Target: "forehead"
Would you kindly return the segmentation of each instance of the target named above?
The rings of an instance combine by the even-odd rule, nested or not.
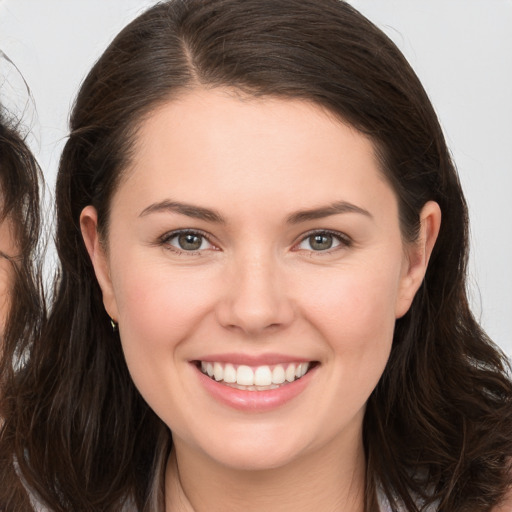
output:
[[[235,94],[228,89],[191,91],[156,108],[139,126],[131,161],[120,188],[129,187],[149,200],[158,200],[162,194],[178,195],[181,200],[210,202],[222,198],[235,202],[247,193],[247,199],[258,193],[274,197],[279,203],[306,201],[310,203],[340,200],[340,194],[350,193],[354,201],[363,193],[372,192],[371,184],[387,188],[387,183],[379,167],[372,142],[365,136],[316,104],[300,100],[263,97],[257,98]]]

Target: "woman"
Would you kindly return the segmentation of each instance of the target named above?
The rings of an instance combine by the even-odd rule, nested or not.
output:
[[[12,409],[16,407],[16,398],[10,394],[11,384],[15,378],[15,369],[19,367],[21,359],[25,353],[24,349],[37,337],[44,314],[44,300],[39,278],[40,274],[38,251],[40,228],[39,205],[39,186],[41,175],[36,161],[18,131],[17,126],[0,104],[0,356],[0,432],[3,427],[4,420]],[[2,484],[9,485],[8,477]],[[3,442],[7,439],[2,432]],[[6,464],[2,458],[2,467]]]
[[[467,210],[436,116],[420,83],[394,44],[354,9],[339,1],[186,0],[159,3],[123,30],[95,65],[80,90],[71,119],[71,133],[62,156],[57,185],[57,245],[62,269],[53,309],[41,337],[10,387],[18,405],[8,413],[1,443],[3,481],[10,482],[0,501],[6,511],[42,503],[50,510],[340,510],[351,511],[414,510],[486,511],[504,504],[512,453],[512,388],[506,362],[472,317],[466,298]]]
[[[0,338],[3,343],[17,343],[21,336],[28,333],[39,317],[41,302],[38,287],[37,268],[35,254],[39,239],[39,190],[40,170],[30,151],[5,110],[0,105]],[[1,367],[0,374],[4,377],[9,371]]]

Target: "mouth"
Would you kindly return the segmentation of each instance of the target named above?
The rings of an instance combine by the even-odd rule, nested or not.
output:
[[[205,361],[196,361],[195,363],[198,369],[212,380],[229,387],[245,391],[265,391],[277,389],[292,383],[300,379],[320,363],[316,361],[302,362],[255,366],[239,365],[229,363]]]

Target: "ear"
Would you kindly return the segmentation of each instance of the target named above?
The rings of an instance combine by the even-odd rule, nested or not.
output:
[[[80,225],[83,239],[94,269],[96,277],[102,291],[104,307],[111,318],[116,322],[119,316],[111,279],[107,254],[101,242],[98,232],[97,212],[93,206],[89,205],[82,210],[80,217]]]
[[[441,222],[441,211],[437,202],[429,201],[424,206],[420,214],[420,229],[418,240],[407,245],[405,249],[406,254],[396,306],[396,318],[399,318],[407,312],[413,300],[415,295],[422,283],[425,275],[430,257],[439,233]]]

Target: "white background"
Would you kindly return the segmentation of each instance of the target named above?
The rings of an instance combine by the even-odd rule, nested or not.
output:
[[[459,171],[470,209],[471,234],[470,295],[475,313],[491,336],[508,354],[512,356],[512,0],[351,0],[352,4],[384,30],[398,45],[412,64],[429,94],[439,116]],[[68,112],[82,79],[116,33],[154,0],[0,0],[0,48],[18,67],[31,89],[33,102],[29,101],[23,82],[3,58],[0,65],[1,100],[19,111],[25,110],[23,121],[32,131],[31,145],[44,170],[49,189],[53,189],[59,155],[66,137]]]

